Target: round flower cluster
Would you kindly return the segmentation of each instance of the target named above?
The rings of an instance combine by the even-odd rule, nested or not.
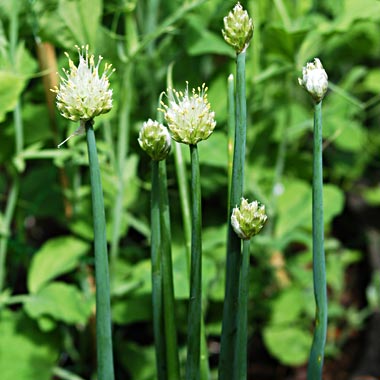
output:
[[[231,217],[231,224],[235,232],[241,239],[248,240],[259,233],[263,227],[267,219],[267,215],[265,213],[265,206],[256,201],[249,203],[246,199],[242,198],[240,207],[234,207]]]
[[[141,147],[153,160],[158,161],[162,160],[166,158],[170,151],[171,145],[171,137],[167,128],[157,121],[149,119],[146,123],[145,121],[140,131],[138,141]]]
[[[314,58],[314,62],[307,63],[302,72],[302,78],[298,78],[299,84],[305,88],[307,92],[311,95],[315,102],[318,103],[323,99],[328,88],[328,77],[326,71],[325,71],[321,62],[318,58]]]
[[[224,17],[224,28],[222,31],[223,36],[226,42],[234,48],[237,53],[244,51],[248,46],[251,39],[253,35],[253,21],[249,16],[247,11],[243,9],[239,2],[235,6],[232,11],[229,12],[228,16]]]
[[[85,121],[90,120],[99,115],[110,111],[112,107],[112,90],[108,88],[110,87],[109,78],[114,70],[111,64],[106,64],[102,75],[99,77],[99,66],[103,58],[100,55],[95,65],[94,55],[89,55],[89,47],[87,45],[80,48],[77,46],[79,57],[79,62],[78,67],[75,66],[69,55],[65,53],[69,61],[69,70],[63,69],[66,78],[60,76],[61,82],[58,86],[51,90],[57,94],[56,102],[57,107],[62,116],[73,121],[77,121],[81,120]]]
[[[191,96],[189,93],[187,84],[185,92],[178,92],[174,89],[169,91],[169,105],[162,103],[164,115],[173,139],[178,142],[190,145],[194,145],[202,140],[206,140],[211,134],[216,126],[215,113],[210,110],[210,105],[207,98],[207,88],[204,83],[202,87],[198,87],[198,93],[193,88]]]

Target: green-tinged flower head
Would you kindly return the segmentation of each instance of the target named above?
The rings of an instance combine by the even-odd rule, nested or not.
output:
[[[171,144],[171,137],[169,132],[167,128],[157,121],[149,119],[146,123],[145,121],[140,131],[138,141],[141,147],[153,160],[157,161],[164,160],[170,152]]]
[[[235,6],[232,11],[229,12],[228,16],[224,17],[224,28],[222,31],[223,36],[226,42],[234,48],[237,53],[241,52],[247,48],[253,35],[253,21],[249,16],[247,11],[243,9],[239,2]]]
[[[99,115],[110,111],[112,107],[112,90],[108,88],[110,87],[109,78],[114,70],[111,64],[105,64],[103,74],[99,77],[99,66],[103,58],[100,55],[95,65],[94,55],[89,55],[89,47],[87,45],[80,48],[76,46],[79,56],[79,62],[78,67],[75,66],[69,55],[65,53],[69,61],[69,70],[62,69],[67,78],[60,76],[61,81],[58,88],[57,86],[51,90],[57,94],[56,101],[57,107],[62,116],[73,121],[77,121],[81,120],[86,121],[90,120]]]
[[[231,224],[235,232],[241,239],[248,240],[252,237],[258,234],[263,227],[267,219],[267,215],[265,213],[265,206],[256,201],[249,203],[246,199],[242,198],[240,206],[233,209],[231,217]]]
[[[298,78],[299,84],[304,87],[309,94],[310,94],[315,102],[318,103],[323,99],[327,91],[328,87],[328,77],[326,71],[325,71],[321,62],[318,58],[314,58],[314,62],[307,63],[302,72],[302,78]]]
[[[207,98],[207,88],[204,83],[202,87],[198,87],[198,93],[194,88],[190,97],[187,84],[186,89],[184,93],[174,90],[169,90],[169,105],[162,103],[164,115],[173,139],[178,142],[190,145],[194,145],[202,140],[206,140],[211,134],[216,126],[215,113],[210,110],[210,105]]]

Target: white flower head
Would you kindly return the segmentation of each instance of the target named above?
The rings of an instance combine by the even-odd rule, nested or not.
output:
[[[80,47],[76,46],[79,56],[79,65],[75,66],[68,53],[65,53],[69,61],[69,70],[62,69],[66,77],[60,76],[61,81],[58,88],[57,86],[51,90],[57,94],[56,101],[57,107],[62,116],[73,121],[77,121],[81,120],[86,121],[90,120],[99,115],[110,111],[112,107],[112,91],[110,88],[109,77],[114,71],[111,64],[105,64],[104,70],[101,76],[99,74],[99,66],[103,58],[100,55],[96,64],[95,63],[94,55],[89,55],[89,45]]]
[[[256,201],[249,203],[246,199],[242,198],[240,206],[233,209],[231,217],[231,224],[235,232],[241,239],[248,240],[259,233],[263,227],[267,219],[267,215],[265,213],[265,206]]]
[[[165,159],[169,153],[171,148],[171,137],[169,132],[167,128],[157,121],[149,119],[146,123],[145,121],[139,133],[138,141],[141,147],[153,160],[158,161]]]
[[[247,11],[243,9],[239,1],[235,6],[232,11],[229,12],[228,16],[224,17],[224,28],[222,31],[223,36],[226,42],[234,48],[237,53],[244,51],[248,46],[253,35],[253,23],[252,18],[250,18]]]
[[[328,77],[326,71],[325,71],[321,62],[318,58],[314,58],[314,62],[307,63],[302,72],[302,78],[298,78],[299,84],[305,88],[307,92],[311,95],[315,102],[318,103],[322,101],[328,88]]]
[[[188,82],[184,93],[173,90],[167,90],[170,93],[168,105],[161,103],[164,108],[160,110],[163,112],[173,139],[178,142],[190,145],[194,145],[202,140],[206,140],[211,134],[216,126],[215,113],[210,110],[210,105],[207,98],[207,92],[208,88],[203,83],[202,87],[198,87],[198,92],[194,88],[190,96],[188,89]]]

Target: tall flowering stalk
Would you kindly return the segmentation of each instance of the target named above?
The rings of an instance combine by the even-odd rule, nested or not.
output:
[[[249,268],[250,246],[250,239],[261,231],[267,219],[265,212],[265,206],[256,201],[250,203],[242,197],[240,206],[233,209],[231,217],[231,226],[238,237],[243,240],[242,266],[237,309],[237,332],[235,352],[235,363],[233,380],[247,380],[247,325],[248,315],[247,310],[249,283]]]
[[[59,86],[51,90],[57,94],[56,103],[61,115],[70,120],[80,122],[80,127],[59,146],[75,135],[86,134],[88,151],[92,194],[95,258],[96,292],[96,325],[98,380],[114,380],[112,343],[110,295],[108,261],[104,204],[99,164],[97,154],[95,135],[93,127],[95,117],[101,114],[109,112],[112,107],[112,92],[110,88],[109,77],[113,71],[110,64],[106,64],[103,74],[99,77],[99,66],[102,58],[100,56],[96,65],[93,55],[89,55],[88,46],[82,46],[81,48],[77,47],[79,55],[79,63],[77,67],[66,53],[69,60],[69,71],[63,70],[66,78],[62,77]]]
[[[224,19],[224,29],[222,30],[223,36],[227,43],[233,47],[236,52],[236,90],[235,113],[235,134],[231,189],[229,200],[229,214],[231,214],[233,208],[239,203],[243,193],[244,169],[246,138],[246,108],[245,69],[246,51],[251,39],[253,35],[253,21],[238,2],[231,12]],[[236,310],[239,294],[239,286],[241,267],[241,242],[229,223],[228,231],[225,299],[224,304],[222,325],[221,348],[219,363],[219,380],[229,380],[233,378],[236,363],[234,359],[233,361],[236,344],[237,319]]]
[[[197,143],[208,138],[214,130],[216,123],[214,119],[215,114],[210,109],[210,105],[207,98],[207,89],[203,83],[202,87],[198,87],[198,92],[194,88],[190,94],[187,86],[184,93],[171,90],[168,105],[163,104],[163,110],[166,121],[172,137],[175,141],[189,145],[191,158],[192,227],[191,236],[190,294],[189,301],[186,376],[186,380],[199,380],[200,376],[201,321],[202,317],[202,260],[201,256],[202,252],[201,229],[202,222],[201,217],[201,199],[200,176],[199,160]]]
[[[303,69],[302,78],[299,78],[299,84],[304,87],[311,96],[314,103],[314,126],[313,149],[313,188],[312,211],[313,251],[313,269],[314,291],[316,306],[315,327],[313,341],[310,354],[307,376],[308,380],[321,380],[322,376],[327,326],[327,292],[325,262],[324,243],[323,197],[323,173],[322,150],[322,102],[328,87],[328,79],[327,74],[318,58],[315,58],[313,62],[308,63]]]
[[[138,140],[141,147],[152,159],[151,219],[151,246],[153,325],[155,343],[157,376],[159,380],[179,379],[179,365],[174,312],[174,291],[173,286],[170,241],[169,213],[168,209],[165,160],[170,151],[171,145],[171,138],[167,128],[157,121],[149,120],[142,125]]]

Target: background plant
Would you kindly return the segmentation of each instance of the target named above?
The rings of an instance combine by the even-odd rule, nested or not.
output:
[[[152,332],[149,243],[150,161],[140,150],[136,139],[142,122],[155,115],[159,93],[165,88],[168,68],[173,63],[173,87],[180,89],[186,79],[194,86],[208,83],[209,100],[216,115],[217,126],[211,138],[199,145],[203,203],[203,295],[209,346],[219,339],[224,285],[227,188],[227,77],[233,71],[234,52],[224,42],[221,33],[222,19],[234,5],[235,1],[136,1],[64,0],[7,1],[0,1],[0,195],[0,244],[7,246],[4,284],[0,297],[0,369],[4,379],[50,379],[52,371],[60,378],[91,378],[95,369],[93,345],[93,281],[91,204],[85,140],[77,137],[59,150],[55,146],[77,127],[56,116],[44,79],[54,80],[54,73],[67,62],[63,51],[71,52],[74,45],[89,44],[95,55],[101,54],[118,69],[111,78],[115,104],[112,112],[97,119],[96,132],[105,196],[108,240],[111,251],[111,284],[116,366],[116,378],[153,379],[155,371]],[[325,218],[327,272],[330,306],[327,351],[330,357],[339,357],[340,349],[351,332],[363,323],[363,315],[353,306],[341,304],[347,290],[343,282],[346,270],[365,256],[365,228],[376,225],[371,214],[380,204],[378,169],[380,71],[379,2],[375,0],[307,1],[273,1],[256,0],[241,2],[253,18],[255,27],[253,42],[247,52],[247,100],[248,122],[245,194],[249,199],[259,199],[266,205],[269,216],[265,229],[252,242],[250,301],[250,333],[261,336],[267,350],[281,362],[294,367],[305,363],[311,342],[313,311],[311,280],[311,148],[312,114],[308,97],[299,87],[297,78],[303,65],[312,58],[319,56],[329,74],[330,92],[324,102]],[[175,294],[180,348],[186,343],[187,263],[179,206],[171,209],[173,245]],[[179,195],[172,156],[168,160],[169,197],[172,204],[179,204]],[[354,215],[365,216],[358,227]],[[183,156],[189,169],[187,148]],[[288,304],[299,305],[289,312]]]

